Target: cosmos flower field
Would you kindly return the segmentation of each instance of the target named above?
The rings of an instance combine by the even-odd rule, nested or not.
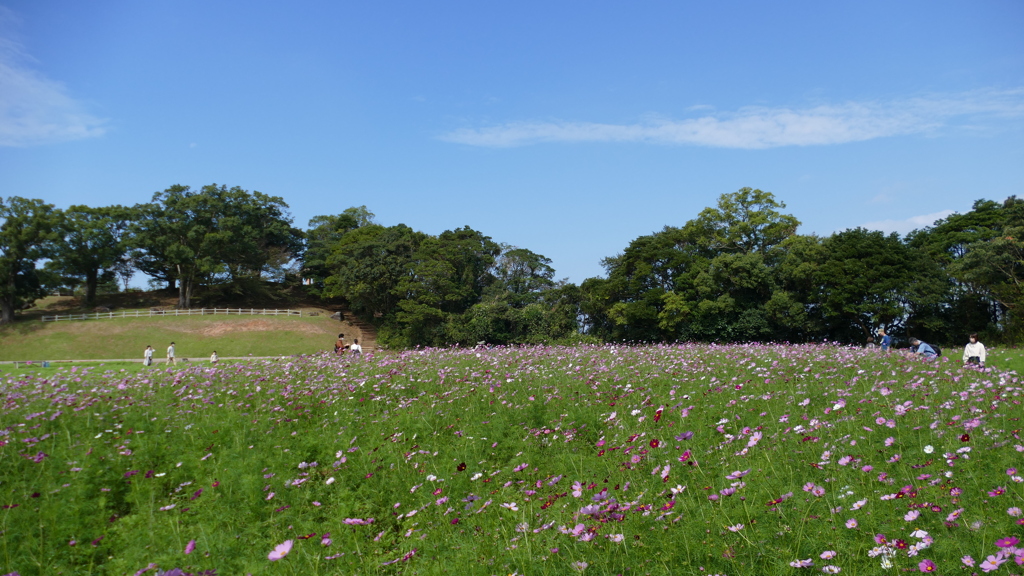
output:
[[[0,565],[2,574],[207,575],[262,574],[729,574],[1024,574],[1024,422],[1024,391],[1016,374],[966,369],[946,358],[935,361],[827,345],[775,346],[668,345],[420,350],[340,359],[330,355],[133,373],[76,368],[0,379]]]

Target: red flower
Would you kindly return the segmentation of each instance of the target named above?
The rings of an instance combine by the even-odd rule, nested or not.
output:
[[[967,442],[971,439],[970,438],[969,434],[966,433],[960,436],[960,440],[963,442]]]
[[[461,463],[457,466],[457,470],[460,472],[466,470],[467,466],[465,462]]]
[[[660,445],[660,441],[656,439],[652,439],[649,443],[649,444],[652,448],[656,448]]]

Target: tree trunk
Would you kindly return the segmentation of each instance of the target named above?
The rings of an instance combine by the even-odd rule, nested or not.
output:
[[[14,308],[17,298],[14,278],[13,274],[7,279],[5,293],[8,295],[0,297],[0,325],[11,323],[14,319]]]
[[[14,307],[12,302],[6,298],[0,298],[0,325],[7,324],[13,322],[14,316]]]
[[[187,308],[186,300],[185,283],[184,281],[178,283],[178,287],[179,299],[176,307],[179,309]]]
[[[90,307],[94,306],[95,303],[98,279],[98,270],[90,269],[86,275],[86,305]]]
[[[186,309],[190,308],[193,289],[193,280],[181,278],[178,283],[179,298],[177,308],[182,309]]]

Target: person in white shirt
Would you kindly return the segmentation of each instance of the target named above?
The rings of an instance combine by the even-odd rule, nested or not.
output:
[[[167,350],[167,363],[172,365],[176,365],[175,358],[175,343],[171,341],[171,343]]]
[[[986,348],[978,339],[977,334],[971,334],[969,338],[970,342],[965,347],[963,354],[963,361],[965,364],[982,366],[986,363]]]
[[[361,354],[362,349],[359,343],[358,339],[354,339],[353,344],[348,348],[353,354],[357,355]]]
[[[210,362],[212,363],[216,363],[218,360],[218,356],[216,351],[213,351],[213,352],[210,358]]]
[[[152,366],[153,361],[153,357],[155,350],[151,345],[147,345],[147,346],[144,352],[144,366]]]

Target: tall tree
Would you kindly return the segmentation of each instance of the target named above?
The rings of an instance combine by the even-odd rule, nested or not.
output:
[[[5,324],[13,321],[15,311],[22,302],[41,296],[40,285],[35,273],[35,263],[48,255],[49,249],[58,236],[54,231],[58,215],[53,206],[36,199],[16,197],[0,198],[0,294],[0,324]]]
[[[914,329],[923,337],[922,331],[934,327],[934,313],[946,294],[948,284],[942,270],[921,251],[905,244],[897,235],[857,228],[837,233],[824,240],[824,258],[814,275],[819,292],[814,300],[822,306],[823,313],[830,325],[829,334],[832,339],[861,342],[872,335],[877,327],[884,326],[888,331]]]
[[[125,236],[130,223],[131,212],[120,206],[94,208],[77,204],[65,210],[57,228],[60,237],[56,243],[52,261],[54,266],[62,275],[76,278],[82,281],[86,288],[86,303],[91,306],[95,303],[97,286],[103,275],[112,276],[114,268],[126,253]]]
[[[152,276],[177,283],[179,294],[178,308],[189,308],[196,286],[211,283],[219,274],[235,285],[246,280],[258,279],[272,267],[299,255],[301,248],[301,232],[291,227],[291,219],[284,210],[288,207],[281,198],[213,184],[194,192],[188,186],[176,185],[154,195],[151,203],[137,207],[138,214],[132,227],[133,256],[141,270]]]
[[[351,231],[373,224],[374,214],[365,205],[358,207],[351,207],[336,215],[326,215],[316,216],[309,221],[306,233],[306,242],[302,265],[302,275],[304,279],[311,281],[311,292],[321,296],[325,294],[325,281],[333,273],[329,263],[332,251],[336,249],[344,236]]]
[[[400,301],[407,296],[399,287],[411,273],[415,252],[427,236],[402,224],[390,227],[373,224],[366,224],[350,231],[342,236],[332,245],[323,267],[330,273],[324,280],[323,296],[344,298],[352,311],[367,321],[380,322],[390,318]]]
[[[494,280],[492,268],[501,247],[489,237],[467,226],[451,231],[445,231],[437,237],[426,237],[414,255],[410,275],[398,286],[404,296],[395,319],[403,325],[401,331],[406,342],[413,344],[439,345],[446,343],[443,323],[453,314],[462,314],[480,300],[484,291]]]
[[[493,273],[495,280],[492,286],[495,293],[508,293],[515,301],[513,305],[525,305],[535,300],[540,292],[552,288],[555,284],[553,279],[555,271],[551,266],[551,260],[528,249],[502,245],[501,250],[493,266]]]

